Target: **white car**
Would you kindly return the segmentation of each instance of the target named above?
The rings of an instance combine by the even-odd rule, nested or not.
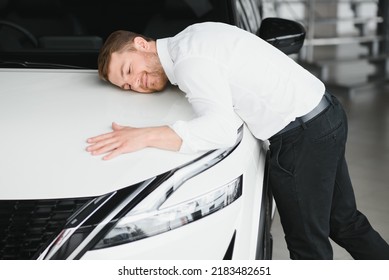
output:
[[[108,131],[112,122],[136,127],[160,125],[193,118],[194,114],[183,93],[174,87],[169,87],[163,92],[149,95],[126,92],[99,80],[94,65],[99,45],[109,30],[105,23],[100,33],[62,35],[34,33],[32,25],[24,25],[21,16],[0,21],[0,156],[0,259],[270,259],[272,246],[270,228],[273,210],[272,198],[266,183],[265,163],[267,143],[256,140],[243,122],[235,145],[230,148],[189,155],[149,148],[141,151],[123,155],[110,161],[103,161],[100,156],[94,157],[85,151],[87,138]],[[181,1],[166,1],[165,10],[157,9],[155,15],[150,11],[145,30],[159,30],[162,35],[179,31],[180,25],[205,20],[224,21],[255,32],[261,19],[259,15],[260,1]],[[278,19],[269,19],[261,29],[260,35],[290,54],[301,47],[304,35],[299,25]],[[194,19],[182,12],[179,21],[166,20],[163,13],[169,14],[171,6],[178,10],[183,4],[196,15]],[[85,1],[74,1],[73,11],[78,23],[89,18],[82,18],[82,8]],[[114,31],[122,21],[120,13],[110,26]],[[135,6],[144,1],[126,1]],[[57,27],[45,24],[54,32]],[[96,7],[100,1],[92,1]],[[165,1],[157,0],[159,6]],[[205,4],[202,8],[196,2]]]

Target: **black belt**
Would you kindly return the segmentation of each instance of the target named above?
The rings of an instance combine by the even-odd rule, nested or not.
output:
[[[276,134],[274,135],[279,135],[286,132],[290,130],[298,127],[312,119],[319,114],[328,107],[331,101],[331,95],[327,92],[326,91],[321,100],[317,106],[307,114],[297,118],[293,121],[291,122],[284,128]]]

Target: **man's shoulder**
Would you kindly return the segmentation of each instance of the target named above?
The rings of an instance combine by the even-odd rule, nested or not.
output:
[[[194,30],[204,30],[209,31],[215,29],[235,29],[236,27],[236,26],[221,22],[218,22],[208,21],[206,22],[196,23],[189,26],[188,27],[189,29]]]
[[[236,27],[236,26],[221,22],[217,22],[207,21],[208,22],[195,23],[191,25],[188,26],[175,36],[180,36],[184,34],[190,34],[190,35],[202,33],[208,33],[219,32],[223,30],[233,30],[240,29]]]

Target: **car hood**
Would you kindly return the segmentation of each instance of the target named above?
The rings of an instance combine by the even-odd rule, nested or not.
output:
[[[135,127],[152,126],[170,124],[177,120],[191,119],[194,115],[192,110],[183,93],[176,88],[170,87],[163,92],[152,94],[140,94],[124,91],[98,79],[97,72],[93,70],[36,70],[2,69],[0,73],[0,126],[1,130],[0,161],[0,199],[34,199],[84,197],[101,195],[142,181],[172,169],[188,162],[199,156],[198,154],[189,155],[149,148],[136,152],[123,155],[109,161],[104,161],[101,156],[92,156],[84,150],[87,146],[86,138],[111,131],[112,122]]]

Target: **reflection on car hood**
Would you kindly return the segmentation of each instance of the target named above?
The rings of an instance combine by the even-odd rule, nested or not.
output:
[[[193,112],[183,93],[171,86],[163,92],[152,94],[139,94],[123,91],[99,80],[95,70],[0,70],[0,125],[1,129],[0,162],[0,199],[23,199],[79,197],[99,195],[134,184],[174,168],[194,159],[200,155],[187,155],[150,148],[124,155],[109,161],[103,161],[100,156],[92,156],[85,151],[87,138],[111,131],[111,122],[137,127],[169,124],[179,119],[185,120],[193,118]]]

